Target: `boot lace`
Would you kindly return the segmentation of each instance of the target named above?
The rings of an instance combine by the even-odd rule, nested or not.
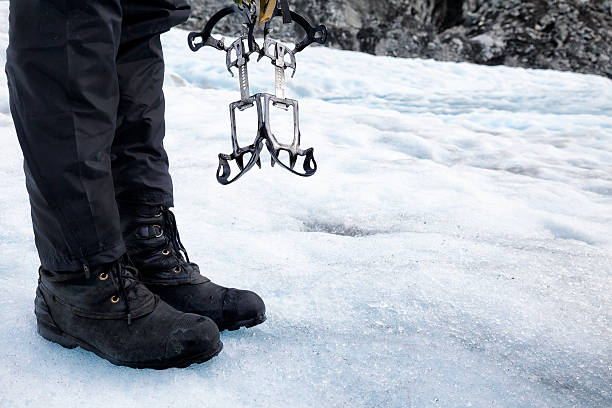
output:
[[[187,251],[181,241],[177,225],[175,216],[172,211],[168,208],[162,208],[163,221],[164,225],[164,230],[166,233],[168,243],[171,247],[176,258],[180,265],[185,262],[190,263]]]
[[[132,263],[128,258],[126,261],[122,260],[118,260],[111,265],[110,271],[110,275],[115,286],[121,297],[124,299],[125,309],[127,316],[128,325],[131,325],[132,317],[129,294],[132,293],[136,293],[138,287],[138,283],[136,279],[138,275],[137,269],[132,266],[123,263],[125,262]]]

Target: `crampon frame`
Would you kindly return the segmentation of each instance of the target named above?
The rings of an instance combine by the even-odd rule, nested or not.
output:
[[[217,172],[217,179],[220,184],[227,185],[236,181],[256,165],[261,168],[260,154],[265,146],[271,155],[271,167],[276,164],[299,176],[310,177],[318,170],[313,148],[303,149],[300,144],[299,109],[298,100],[286,98],[286,69],[290,68],[294,76],[297,68],[296,54],[313,43],[325,44],[327,37],[327,29],[322,25],[314,27],[302,16],[287,8],[287,1],[278,2],[271,18],[282,17],[284,23],[295,22],[303,29],[307,36],[296,42],[293,49],[269,37],[271,30],[269,21],[264,24],[264,37],[262,47],[255,40],[254,33],[257,22],[257,10],[254,2],[250,5],[234,5],[221,9],[211,17],[200,32],[191,32],[188,37],[189,46],[194,53],[206,45],[226,52],[226,65],[229,72],[234,76],[232,68],[237,68],[241,99],[230,104],[230,114],[232,154],[219,154],[219,164]],[[257,62],[266,57],[270,59],[275,70],[275,94],[264,93],[250,94],[248,68],[248,62],[253,54],[257,54]],[[252,107],[257,110],[258,123],[256,135],[253,143],[242,148],[238,142],[236,119],[236,109],[243,111]],[[272,107],[293,111],[293,139],[291,143],[281,143],[273,132],[270,119]],[[227,47],[223,40],[213,37],[212,32],[215,26],[224,18],[234,14],[240,16],[243,26],[242,35]],[[237,168],[237,172],[233,171],[232,167]]]

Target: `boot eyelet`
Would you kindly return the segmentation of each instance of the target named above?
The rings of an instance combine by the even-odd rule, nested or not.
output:
[[[163,234],[163,230],[161,226],[159,225],[153,225],[153,228],[156,228],[160,230],[159,234],[157,234],[156,233],[155,238],[158,238],[162,236]]]
[[[167,256],[171,253],[170,252],[168,249],[164,249],[161,253],[163,254],[161,255]]]
[[[181,270],[180,266],[178,266],[174,268],[174,273],[178,274],[179,272],[180,274]]]
[[[100,273],[99,278],[102,282],[103,281],[107,280],[109,276],[108,274],[103,272],[104,273]]]
[[[119,302],[120,298],[116,296],[112,296],[110,300],[113,304],[115,304]]]

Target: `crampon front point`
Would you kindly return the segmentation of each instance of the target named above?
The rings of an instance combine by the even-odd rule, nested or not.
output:
[[[281,0],[274,8],[264,26],[263,47],[255,41],[254,33],[258,18],[257,8],[254,2],[238,4],[221,9],[211,17],[201,32],[191,32],[188,37],[189,47],[195,52],[206,45],[226,52],[226,65],[229,72],[234,76],[232,68],[237,68],[241,96],[240,100],[230,104],[230,111],[232,154],[219,154],[219,166],[217,172],[217,180],[224,185],[231,184],[256,165],[261,168],[260,154],[265,145],[271,156],[271,166],[278,165],[297,175],[305,177],[312,176],[317,169],[313,148],[302,149],[301,144],[301,135],[299,125],[299,113],[298,100],[286,98],[286,69],[291,68],[293,77],[297,69],[296,54],[315,42],[323,45],[327,39],[327,31],[324,25],[313,27],[304,17],[289,9],[286,0]],[[266,57],[270,59],[275,69],[275,94],[264,93],[250,94],[249,85],[248,62],[253,54],[257,54],[257,62]],[[296,42],[293,50],[270,37],[270,21],[277,17],[283,17],[283,23],[296,22],[307,35],[301,40]],[[245,147],[239,146],[236,127],[236,109],[243,111],[250,108],[256,109],[258,120],[256,136],[253,143]],[[281,143],[272,130],[270,119],[271,107],[293,111],[293,139],[291,143]],[[242,18],[243,30],[241,36],[229,45],[225,45],[224,41],[213,37],[212,32],[217,23],[231,14],[237,14]]]

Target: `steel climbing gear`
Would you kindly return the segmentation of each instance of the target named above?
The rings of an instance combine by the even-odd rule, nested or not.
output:
[[[265,145],[271,156],[271,166],[278,165],[297,175],[307,177],[316,173],[317,167],[312,148],[302,149],[300,143],[299,113],[298,100],[286,98],[286,80],[285,71],[290,68],[294,77],[297,67],[296,54],[315,42],[323,45],[327,39],[327,28],[323,25],[313,27],[304,17],[289,9],[287,0],[272,0],[262,1],[259,14],[254,1],[242,0],[215,13],[200,32],[191,32],[188,37],[189,46],[194,53],[206,45],[226,52],[226,68],[234,76],[232,69],[237,68],[241,99],[230,104],[230,114],[232,149],[232,154],[219,154],[219,166],[217,172],[217,179],[221,184],[226,185],[234,182],[256,165],[261,168],[260,154]],[[250,94],[248,68],[250,57],[257,54],[257,62],[266,57],[270,59],[275,71],[275,94],[264,93]],[[250,108],[256,108],[258,116],[258,129],[254,142],[248,146],[242,147],[238,144],[236,120],[236,109],[243,111]],[[293,49],[270,37],[271,30],[270,23],[275,17],[282,17],[284,24],[295,22],[303,29],[306,35],[302,40],[296,42]],[[270,111],[273,106],[293,113],[293,141],[289,143],[281,143],[272,130],[270,119]],[[243,29],[240,37],[227,46],[224,41],[212,37],[212,31],[218,22],[231,14],[238,14],[242,20]],[[254,35],[255,27],[258,23],[263,24],[264,38],[262,47],[256,42]],[[233,172],[232,163],[237,167],[238,172]]]

